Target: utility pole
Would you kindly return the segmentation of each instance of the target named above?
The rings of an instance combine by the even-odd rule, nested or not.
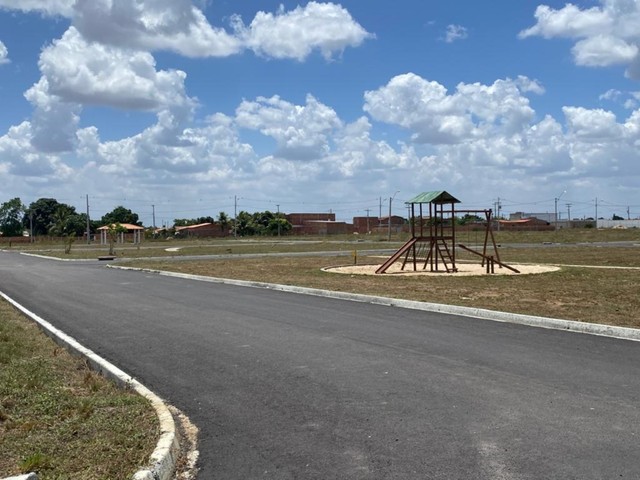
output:
[[[278,237],[280,237],[281,230],[280,229],[280,219],[279,208],[279,204],[275,205],[277,206],[277,230],[278,228],[277,233]]]
[[[570,211],[572,204],[570,203],[568,203],[566,204],[568,213],[568,217],[567,219],[569,223],[569,228],[571,225],[571,216]]]
[[[156,226],[155,207],[155,205],[152,205],[152,212],[153,224],[154,232],[155,234]]]
[[[596,224],[597,226],[598,214],[598,199],[596,196],[595,203],[595,218]]]
[[[237,238],[237,197],[238,196],[234,195],[234,238]]]
[[[378,222],[378,226],[380,226],[382,211],[382,197],[379,197],[379,211]]]
[[[628,218],[626,219],[630,220],[630,208],[628,205],[627,210],[627,216]]]
[[[369,233],[370,229],[369,219],[369,215],[370,209],[366,209],[367,217],[366,216],[367,220],[367,233]]]
[[[30,216],[30,243],[34,243],[33,232],[33,211],[31,208],[29,212]]]
[[[87,221],[86,226],[87,244],[90,244],[90,234],[91,236],[90,227],[89,204],[89,198],[87,193],[86,195],[86,211]]]
[[[566,193],[566,190],[564,190],[557,198],[556,196],[554,200],[555,202],[555,228],[557,231],[558,227],[558,202],[562,196]]]
[[[391,226],[392,206],[392,202],[395,196],[399,191],[396,191],[393,195],[393,196],[389,198],[389,206],[388,225],[388,240],[390,243],[391,239]]]
[[[393,198],[391,196],[389,199],[389,205],[388,224],[388,239],[389,243],[391,239],[391,218],[392,206],[392,202]]]

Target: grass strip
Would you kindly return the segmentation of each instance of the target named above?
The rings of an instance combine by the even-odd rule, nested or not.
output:
[[[149,402],[132,391],[122,390],[90,369],[83,360],[72,356],[46,336],[34,325],[4,301],[0,301],[0,477],[36,472],[41,480],[56,479],[110,480],[131,478],[138,469],[146,465],[157,441],[159,433],[157,417]]]

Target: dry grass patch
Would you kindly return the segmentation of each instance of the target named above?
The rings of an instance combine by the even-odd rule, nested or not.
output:
[[[507,247],[499,249],[502,259],[508,262],[530,262],[546,264],[573,265],[608,266],[631,267],[640,267],[640,247],[607,247],[577,246],[543,246],[535,248],[521,248]]]
[[[134,472],[147,464],[158,438],[158,422],[155,411],[147,401],[132,391],[124,391],[89,369],[83,361],[70,355],[42,333],[36,326],[20,315],[4,301],[0,301],[0,477],[36,471],[41,479],[71,479],[98,480],[131,478]]]

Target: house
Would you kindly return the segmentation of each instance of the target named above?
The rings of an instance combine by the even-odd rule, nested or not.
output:
[[[509,215],[509,220],[520,220],[532,218],[536,218],[550,223],[555,223],[557,219],[555,213],[543,212],[534,213],[520,212],[516,212]]]
[[[227,236],[229,232],[222,229],[220,224],[207,222],[199,224],[186,226],[178,226],[174,228],[177,236],[204,238],[202,237],[222,237]]]
[[[343,221],[308,220],[304,224],[293,230],[294,234],[303,235],[328,235],[347,234],[352,232],[352,226]]]
[[[392,217],[387,216],[381,217],[376,225],[375,230],[377,233],[390,231],[394,233],[399,233],[405,231],[409,231],[409,225],[403,217],[395,215],[390,216]],[[391,219],[389,222],[389,218]]]
[[[362,234],[366,234],[372,232],[374,228],[378,226],[380,222],[377,217],[353,217],[353,229],[354,233]]]
[[[336,222],[335,213],[291,213],[285,215],[285,219],[292,225],[291,235],[321,235],[332,234],[342,229],[336,225],[331,225],[334,223],[340,223],[344,224],[344,222]]]

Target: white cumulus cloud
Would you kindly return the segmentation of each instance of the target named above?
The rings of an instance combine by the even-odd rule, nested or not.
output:
[[[627,76],[640,80],[640,2],[633,0],[599,0],[600,5],[583,9],[569,2],[562,9],[554,9],[545,5],[540,6],[535,10],[536,25],[520,32],[520,38],[539,36],[549,39],[556,37],[570,38],[576,40],[571,52],[577,65],[599,67],[615,65],[627,65]]]
[[[428,81],[414,74],[410,73],[394,77],[387,85],[375,91],[366,91],[364,109],[376,120],[399,125],[410,130],[413,136],[413,140],[419,143],[446,144],[457,143],[466,139],[478,138],[492,132],[516,132],[533,119],[534,113],[522,91],[542,92],[542,87],[525,77],[521,77],[516,80],[498,80],[491,85],[471,84],[458,84],[456,92],[449,94],[444,86],[434,81]]]
[[[277,156],[293,160],[303,160],[316,159],[326,156],[329,150],[329,139],[334,129],[340,127],[341,123],[335,111],[329,107],[321,103],[312,96],[308,95],[304,106],[295,105],[276,96],[269,98],[260,97],[254,101],[243,101],[236,111],[236,121],[240,127],[256,130],[275,139],[278,146]]]
[[[72,25],[63,36],[41,52],[39,64],[42,75],[41,80],[26,92],[25,96],[35,107],[32,122],[32,145],[44,152],[61,152],[73,150],[77,141],[76,134],[82,108],[88,105],[97,105],[128,110],[144,110],[158,112],[158,122],[152,129],[158,143],[165,145],[179,143],[177,138],[191,118],[197,102],[186,95],[184,83],[187,74],[176,70],[156,70],[155,60],[149,53],[89,42]]]
[[[245,25],[239,15],[232,16],[230,31],[211,25],[203,11],[190,0],[0,0],[0,7],[28,12],[35,11],[48,15],[60,15],[71,19],[72,25],[89,41],[118,47],[149,51],[168,50],[187,57],[225,57],[241,53],[247,48],[264,57],[295,59],[301,61],[317,50],[328,60],[350,47],[357,47],[373,36],[354,20],[346,8],[333,3],[311,2],[287,12],[282,5],[276,13],[259,11],[249,25]]]
[[[0,65],[6,64],[10,62],[8,55],[8,50],[4,43],[0,40]]]
[[[7,174],[17,178],[21,177],[30,179],[33,183],[46,182],[53,185],[69,179],[73,175],[73,170],[61,160],[59,155],[42,152],[33,147],[32,142],[33,132],[30,122],[24,122],[19,125],[11,127],[7,133],[0,138],[0,170],[4,170]]]
[[[67,102],[57,95],[51,93],[47,79],[43,77],[40,81],[25,92],[25,97],[35,108],[31,123],[31,142],[33,147],[42,152],[49,153],[70,151],[74,149],[76,139],[75,134],[79,121],[79,115],[81,108],[80,104]]]
[[[74,5],[77,0],[0,0],[0,8],[4,8],[8,9],[17,10],[24,12],[31,12],[35,11],[47,15],[54,16],[61,15],[59,16],[70,17],[72,14]]]
[[[211,26],[202,11],[189,0],[142,0],[135,2],[131,0],[79,0],[74,8],[73,23],[87,39],[113,45],[149,50],[170,50],[189,57],[224,57],[240,53],[247,48],[265,57],[304,59],[314,50],[318,50],[328,60],[348,47],[357,47],[366,39],[372,37],[351,16],[345,8],[331,3],[310,2],[306,5],[287,12],[282,6],[276,14],[259,11],[247,27],[238,15],[232,17],[232,32]]]
[[[577,42],[572,50],[576,63],[583,66],[607,66],[619,64],[626,65],[634,61],[638,54],[639,49],[637,45],[628,42],[622,39],[609,35],[597,35]]]
[[[100,42],[104,44],[146,50],[170,50],[188,57],[212,57],[227,56],[238,53],[243,49],[239,40],[221,28],[214,28],[208,21],[203,12],[188,0],[77,0],[74,9],[73,24],[88,40]]]
[[[162,127],[162,113],[157,124],[134,136],[115,141],[101,142],[96,128],[84,129],[78,132],[79,144],[78,151],[84,161],[96,165],[97,169],[104,174],[120,179],[126,178],[141,182],[163,184],[180,184],[188,181],[219,182],[229,180],[235,175],[241,175],[243,170],[253,171],[255,155],[250,145],[241,142],[232,120],[228,117],[220,114],[210,117],[204,127],[182,129],[178,135],[181,142],[170,146],[157,141],[157,130]]]
[[[616,116],[611,112],[600,109],[588,109],[581,107],[564,107],[563,112],[566,118],[569,134],[574,135],[585,142],[599,142],[603,140],[612,141],[620,140],[623,133],[623,129],[621,125],[617,123]]]
[[[319,50],[325,59],[331,59],[334,55],[339,54],[347,47],[356,47],[373,36],[354,20],[348,11],[340,5],[311,1],[305,7],[300,6],[286,13],[283,6],[277,13],[258,12],[249,26],[245,26],[239,17],[234,17],[235,30],[242,39],[245,45],[259,55],[276,58],[290,58],[302,61],[315,50]]]
[[[174,70],[156,70],[155,60],[152,55],[146,52],[124,49],[87,41],[74,27],[70,27],[61,38],[42,51],[39,64],[42,74],[48,80],[50,92],[61,97],[68,102],[109,106],[132,110],[156,110],[164,106],[187,104],[191,102],[185,94],[184,81],[186,77],[185,72]]]

